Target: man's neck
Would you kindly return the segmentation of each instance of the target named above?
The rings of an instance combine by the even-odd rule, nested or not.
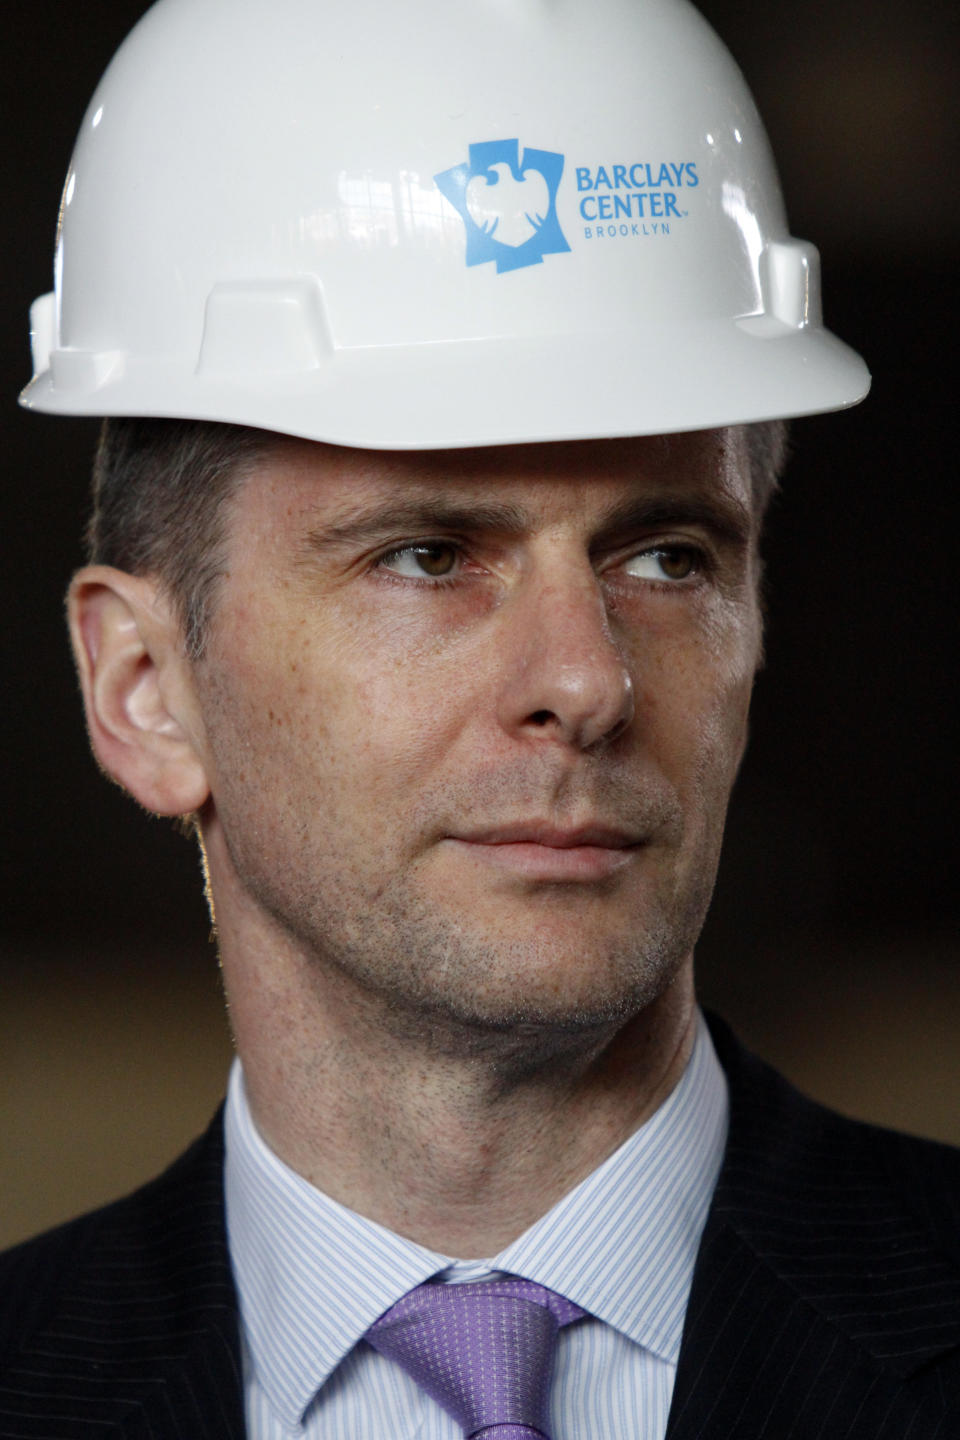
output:
[[[319,996],[315,978],[294,966],[248,970],[240,963],[227,964],[229,998],[253,1116],[264,1139],[290,1167],[342,1204],[436,1251],[464,1258],[490,1257],[505,1247],[626,1140],[666,1099],[684,1072],[696,1030],[691,965],[688,961],[668,988],[633,1019],[588,1029],[546,1032],[532,1025],[488,1034],[460,1032],[444,1024],[409,1025],[394,1011],[387,1022],[381,1005],[326,976]],[[255,1005],[244,978],[257,990]]]

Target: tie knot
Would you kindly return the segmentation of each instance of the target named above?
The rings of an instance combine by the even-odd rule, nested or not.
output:
[[[430,1282],[415,1288],[380,1317],[365,1335],[369,1344],[396,1362],[461,1425],[467,1437],[474,1437],[492,1427],[501,1426],[489,1440],[524,1440],[541,1436],[548,1440],[548,1395],[558,1329],[582,1317],[585,1311],[536,1282],[509,1277],[476,1283],[448,1284]]]

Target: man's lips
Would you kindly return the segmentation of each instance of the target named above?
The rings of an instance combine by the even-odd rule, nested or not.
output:
[[[565,829],[544,821],[526,821],[453,835],[448,838],[472,858],[527,879],[547,881],[580,881],[603,878],[627,864],[645,842],[643,836],[603,823],[591,823]]]
[[[566,829],[544,821],[523,821],[503,826],[466,832],[453,837],[468,843],[495,845],[525,843],[536,844],[555,849],[565,849],[587,846],[603,848],[626,848],[643,842],[641,837],[620,828],[600,823],[592,823]]]

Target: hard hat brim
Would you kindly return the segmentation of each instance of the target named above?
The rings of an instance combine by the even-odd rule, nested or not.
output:
[[[196,373],[161,359],[128,359],[120,353],[53,352],[50,365],[26,387],[19,398],[26,408],[45,413],[163,416],[235,423],[350,447],[391,450],[451,448],[679,432],[840,410],[858,404],[870,389],[870,375],[861,357],[827,330],[790,328],[765,315],[703,325],[699,332],[647,339],[643,331],[476,341],[335,351],[300,372]]]

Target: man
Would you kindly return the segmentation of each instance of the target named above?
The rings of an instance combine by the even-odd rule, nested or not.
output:
[[[787,236],[760,125],[727,55],[681,3],[565,11],[356,6],[346,16],[295,0],[265,6],[162,0],[122,51],[90,109],[64,195],[57,294],[35,308],[35,408],[104,415],[89,564],[70,586],[70,621],[93,749],[103,768],[154,814],[192,817],[202,844],[238,1055],[225,1114],[173,1170],[135,1197],[11,1253],[4,1263],[0,1435],[414,1436],[888,1437],[949,1435],[960,1419],[956,1156],[841,1120],[804,1101],[697,1014],[692,955],[709,900],[761,647],[757,540],[784,448],[778,417],[852,405],[867,388],[862,363],[820,328],[814,252]],[[580,89],[603,61],[604,111]],[[638,56],[651,80],[637,97]]]

